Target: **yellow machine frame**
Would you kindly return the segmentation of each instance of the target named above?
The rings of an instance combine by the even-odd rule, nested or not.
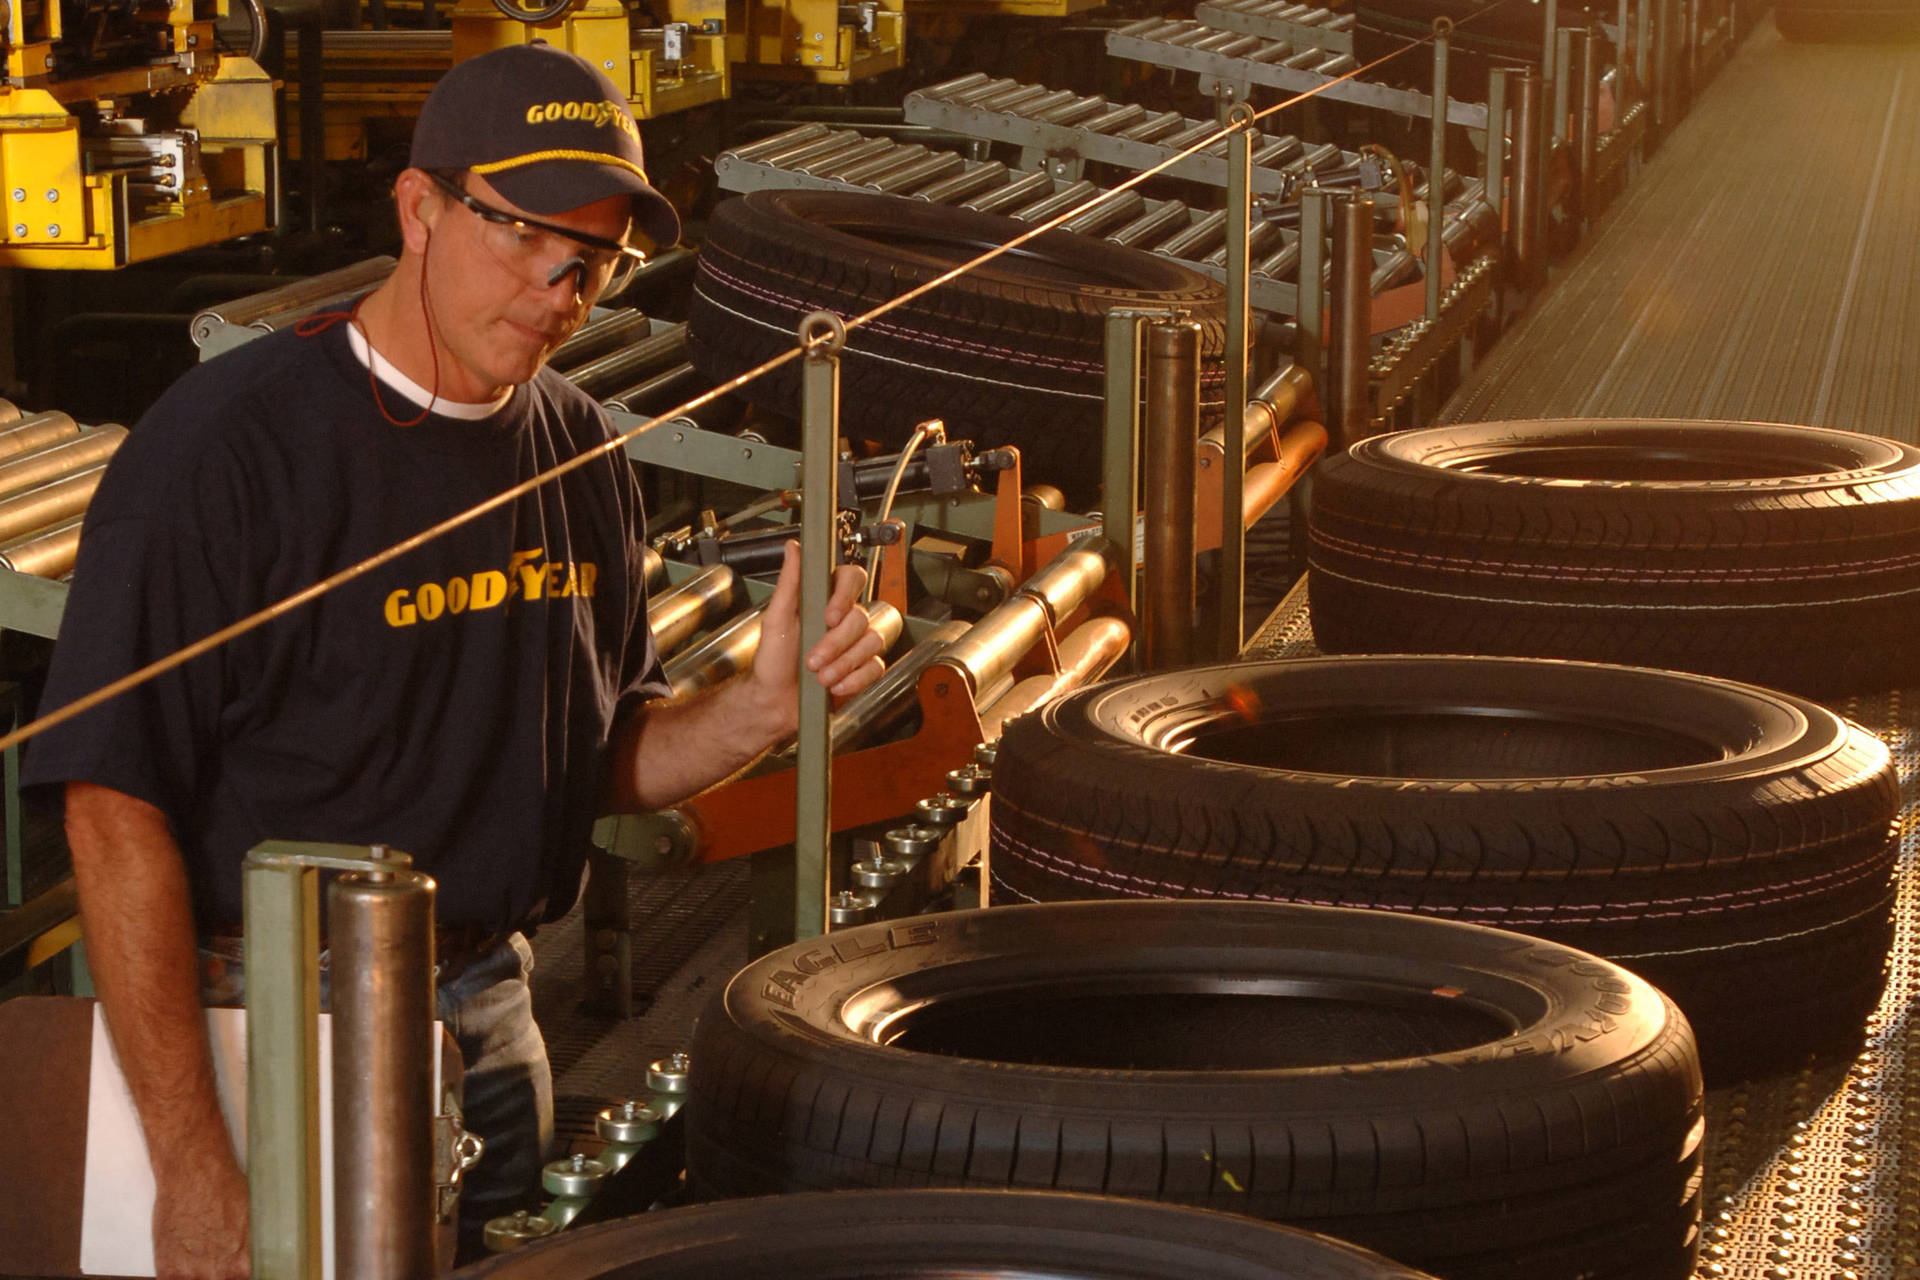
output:
[[[68,69],[58,0],[48,0],[31,26],[22,5],[7,6],[4,32],[8,82],[0,87],[0,266],[109,269],[274,226],[277,203],[277,137],[272,84],[256,62],[214,52],[213,24],[225,11],[225,0],[175,0],[169,9],[143,11],[141,20],[169,25],[168,56],[129,66]],[[137,151],[163,138],[174,145],[153,148],[155,173],[167,185],[134,192],[135,168],[97,163],[114,134],[131,141]]]

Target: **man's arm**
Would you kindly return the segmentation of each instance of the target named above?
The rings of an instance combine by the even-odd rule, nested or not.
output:
[[[139,799],[94,784],[69,783],[66,789],[66,830],[72,856],[87,952],[117,1056],[142,1124],[156,1183],[153,1236],[158,1277],[244,1277],[249,1272],[247,1184],[219,1106],[198,983],[196,947],[184,861],[160,810]]]
[[[732,775],[796,731],[798,723],[799,637],[799,543],[789,541],[780,575],[763,615],[761,640],[750,671],[688,698],[646,704],[614,726],[609,780],[603,807],[606,812],[645,812],[670,806]],[[872,629],[857,601],[865,580],[864,569],[849,564],[837,570],[825,613],[827,633],[806,656],[807,670],[837,698],[848,697],[872,684],[883,672],[884,637]]]

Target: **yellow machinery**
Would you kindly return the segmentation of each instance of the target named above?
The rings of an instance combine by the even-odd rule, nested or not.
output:
[[[3,10],[7,80],[0,84],[0,266],[108,269],[268,228],[277,219],[277,145],[272,84],[254,59],[217,52],[213,24],[226,13],[226,0],[17,0]]]

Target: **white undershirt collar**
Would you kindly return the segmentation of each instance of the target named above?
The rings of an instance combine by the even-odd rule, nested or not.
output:
[[[363,365],[369,367],[377,378],[418,408],[430,408],[432,412],[450,418],[462,420],[479,420],[492,416],[505,406],[512,393],[511,387],[489,402],[466,402],[435,395],[399,370],[392,362],[370,346],[366,338],[352,322],[346,326],[351,350]]]

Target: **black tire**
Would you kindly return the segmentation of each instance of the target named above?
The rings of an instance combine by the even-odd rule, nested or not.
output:
[[[699,1192],[726,1194],[870,1186],[984,1186],[1088,1191],[1228,1210],[1337,1236],[1451,1280],[1678,1280],[1690,1274],[1698,1230],[1702,1092],[1686,1021],[1656,990],[1613,964],[1516,935],[1418,917],[1253,903],[1106,902],[999,908],[860,927],[778,951],[747,966],[714,1000],[695,1027],[687,1118],[688,1181]]]
[[[771,1197],[693,1206],[594,1226],[476,1265],[458,1274],[474,1280],[885,1280],[951,1280],[957,1276],[1044,1276],[1056,1280],[1431,1280],[1352,1245],[1292,1229],[1181,1207],[1049,1192],[918,1190],[849,1192]]]
[[[1639,669],[1517,659],[1381,657],[1244,664],[1117,681],[1075,694],[1010,724],[1000,740],[992,805],[992,871],[997,888],[1017,900],[1157,896],[1297,901],[1418,913],[1518,930],[1610,958],[1656,983],[1684,1009],[1697,1034],[1709,1081],[1722,1083],[1827,1051],[1851,1051],[1880,996],[1891,937],[1898,787],[1887,747],[1860,726],[1799,697],[1702,677]]]
[[[898,449],[922,419],[943,417],[951,439],[970,438],[983,448],[1012,445],[1021,449],[1025,479],[1058,485],[1076,506],[1090,506],[1098,495],[1107,313],[1117,306],[1184,307],[1202,326],[1201,430],[1218,423],[1224,392],[1224,286],[1174,260],[1055,230],[851,333],[841,364],[841,430]],[[731,378],[796,345],[796,325],[807,313],[823,308],[847,317],[866,311],[1031,228],[1012,219],[897,197],[840,192],[760,191],[716,207],[700,255],[688,317],[691,360],[716,382]],[[777,413],[795,415],[799,404],[799,365],[793,362],[742,388],[740,394]]]
[[[1920,448],[1844,431],[1756,424],[1570,420],[1472,424],[1373,437],[1317,467],[1309,533],[1309,599],[1315,640],[1324,652],[1471,653],[1573,658],[1703,672],[1818,696],[1896,687],[1909,681],[1920,653]]]

